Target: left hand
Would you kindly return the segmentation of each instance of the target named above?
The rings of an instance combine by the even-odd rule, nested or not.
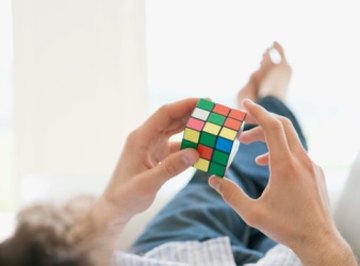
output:
[[[197,103],[197,99],[189,99],[163,106],[155,113],[141,126],[135,130],[129,135],[110,182],[102,195],[98,198],[85,218],[78,222],[68,236],[68,241],[72,243],[80,243],[79,247],[83,249],[93,249],[93,253],[100,265],[108,265],[110,256],[117,245],[119,234],[129,220],[135,215],[147,209],[153,202],[157,193],[163,184],[172,177],[180,173],[195,163],[199,156],[196,150],[192,149],[179,150],[181,144],[168,141],[171,136],[183,130],[190,115]]]
[[[157,193],[161,187],[166,181],[182,172],[195,163],[198,159],[198,154],[196,150],[192,149],[179,150],[181,144],[168,141],[171,136],[182,131],[185,127],[186,123],[197,103],[197,99],[188,99],[163,106],[156,112],[142,125],[131,133],[128,137],[124,148],[108,186],[104,193],[97,203],[99,206],[97,213],[101,214],[102,223],[116,223],[125,224],[135,215],[146,210],[153,202]]]

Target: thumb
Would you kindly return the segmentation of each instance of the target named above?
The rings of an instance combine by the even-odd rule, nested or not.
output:
[[[250,218],[251,213],[254,208],[255,201],[248,196],[243,190],[243,189],[236,184],[232,181],[226,178],[219,178],[215,176],[209,177],[209,185],[217,191],[221,195],[225,202],[231,206],[243,219],[243,220],[248,221]]]
[[[199,156],[197,151],[189,148],[175,152],[166,157],[163,161],[153,168],[146,172],[146,178],[154,184],[158,184],[160,188],[167,180],[179,174],[194,164],[198,160]]]

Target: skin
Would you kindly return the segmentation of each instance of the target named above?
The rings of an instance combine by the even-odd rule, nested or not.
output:
[[[253,199],[247,196],[242,189],[229,179],[210,178],[209,183],[215,190],[219,192],[227,203],[250,225],[260,230],[272,239],[289,247],[298,255],[304,265],[357,265],[356,260],[349,246],[341,236],[335,226],[331,215],[323,170],[311,160],[302,145],[290,120],[270,113],[260,106],[249,100],[245,100],[243,104],[252,121],[260,126],[249,131],[243,132],[240,139],[245,143],[251,143],[257,141],[264,141],[268,147],[269,152],[257,158],[257,162],[262,165],[269,164],[270,170],[269,183],[261,196],[257,199]]]
[[[160,188],[166,181],[184,171],[196,162],[199,156],[196,150],[191,149],[179,150],[181,144],[169,141],[170,137],[184,129],[187,121],[196,105],[198,99],[188,99],[163,106],[145,121],[143,125],[136,129],[129,135],[109,183],[105,191],[92,207],[85,219],[76,226],[69,236],[69,241],[87,250],[93,246],[95,265],[106,265],[116,245],[119,235],[131,218],[149,208]]]
[[[291,69],[285,58],[283,49],[276,41],[272,48],[277,49],[282,59],[280,64],[272,64],[268,50],[264,53],[260,68],[250,78],[249,82],[238,94],[239,105],[248,112],[248,122],[260,125],[250,131],[242,132],[240,140],[244,143],[251,143],[255,141],[264,141],[268,147],[269,152],[256,158],[258,165],[270,165],[270,177],[269,182],[262,195],[257,199],[251,199],[233,182],[225,178],[210,177],[209,183],[240,216],[248,224],[257,228],[272,239],[289,247],[294,251],[305,265],[358,265],[350,248],[338,232],[331,217],[323,170],[311,160],[302,146],[294,128],[288,119],[268,112],[258,105],[244,98],[256,99],[261,96],[271,95],[284,101],[291,75]],[[198,99],[189,99],[163,106],[142,125],[130,134],[115,169],[108,186],[101,197],[97,200],[84,220],[76,226],[69,236],[69,240],[87,249],[94,246],[93,259],[96,265],[104,265],[108,263],[122,229],[135,215],[144,211],[152,204],[158,191],[165,182],[194,164],[198,158],[198,153],[191,149],[179,151],[179,143],[168,142],[171,136],[183,130],[188,119]]]
[[[255,161],[260,165],[270,165],[270,182],[259,199],[251,199],[235,184],[228,179],[210,178],[208,183],[219,192],[227,203],[249,224],[257,228],[275,240],[293,249],[305,265],[357,265],[353,253],[336,229],[330,213],[323,172],[320,167],[313,163],[302,146],[292,125],[288,119],[272,114],[250,101],[243,101],[246,97],[254,101],[261,96],[272,95],[284,101],[291,76],[291,68],[287,62],[283,48],[276,41],[271,48],[277,50],[282,58],[280,64],[274,64],[270,58],[269,49],[264,53],[260,67],[250,78],[248,84],[239,92],[238,99],[239,105],[248,111],[248,122],[260,125],[250,131],[242,132],[241,141],[245,143],[264,141],[269,149],[269,153],[259,156]],[[137,214],[147,209],[153,201],[157,192],[166,181],[192,165],[198,158],[197,152],[190,149],[179,152],[179,144],[168,142],[171,135],[182,131],[198,99],[189,99],[162,107],[141,126],[130,134],[108,186],[101,197],[95,203],[85,219],[70,233],[69,239],[88,250],[89,245],[94,247],[94,260],[97,265],[105,265],[111,256],[123,227]]]
[[[272,114],[247,99],[243,104],[252,120],[258,123],[259,127],[242,134],[241,140],[246,143],[265,141],[269,148],[269,153],[258,158],[259,163],[269,164],[271,170],[270,181],[262,196],[258,199],[251,199],[231,180],[212,177],[209,180],[210,185],[223,196],[224,200],[249,224],[257,228],[273,239],[293,249],[305,265],[357,265],[351,250],[336,229],[330,214],[323,173],[320,167],[313,163],[304,150],[289,120]],[[135,215],[144,211],[150,206],[160,188],[166,181],[180,173],[195,163],[199,155],[194,149],[179,150],[179,143],[168,142],[171,136],[182,131],[198,99],[188,99],[163,106],[142,125],[130,134],[107,188],[95,203],[84,220],[76,226],[69,236],[69,240],[81,247],[93,247],[95,264],[104,265],[108,263],[122,229]]]

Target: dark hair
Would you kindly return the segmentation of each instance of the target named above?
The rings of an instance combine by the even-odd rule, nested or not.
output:
[[[88,266],[92,265],[85,251],[79,249],[69,242],[67,238],[69,232],[86,208],[79,209],[75,204],[68,204],[60,208],[54,205],[38,205],[25,209],[18,214],[18,224],[14,235],[0,244],[0,266]]]

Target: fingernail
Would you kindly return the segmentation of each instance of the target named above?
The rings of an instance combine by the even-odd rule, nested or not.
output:
[[[220,192],[221,186],[220,182],[218,181],[216,177],[212,177],[209,181],[210,186],[217,191]]]
[[[244,99],[244,103],[254,104],[254,102],[250,99]]]

